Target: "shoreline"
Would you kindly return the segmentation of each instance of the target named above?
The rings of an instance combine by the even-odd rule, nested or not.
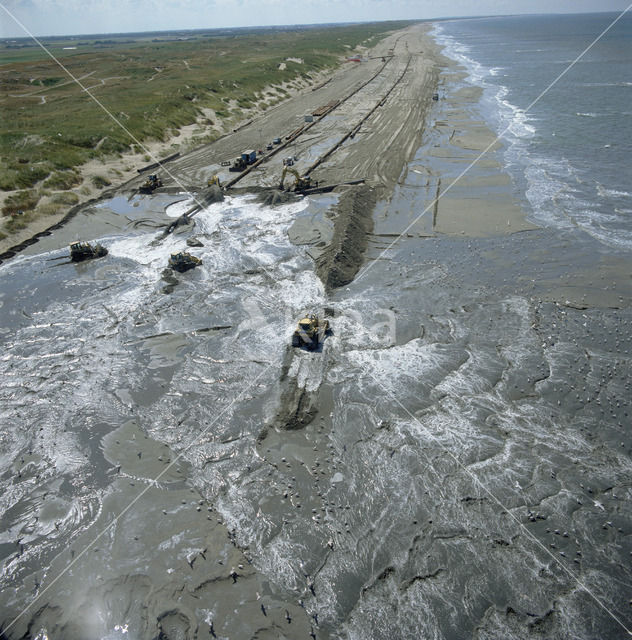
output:
[[[632,288],[629,278],[629,259],[627,253],[604,243],[580,227],[564,229],[542,225],[535,219],[527,197],[504,164],[502,154],[505,148],[504,140],[492,130],[479,106],[482,88],[463,83],[468,73],[460,62],[441,53],[445,61],[439,84],[446,94],[434,125],[434,134],[424,147],[423,153],[432,159],[429,168],[431,188],[440,196],[434,207],[432,228],[425,227],[426,233],[486,241],[521,234],[522,239],[506,243],[514,246],[514,261],[524,260],[526,270],[533,270],[530,287],[532,297],[563,306],[577,309],[598,308],[621,309],[632,300]],[[522,281],[525,275],[504,257],[496,266],[498,273]],[[521,253],[530,251],[541,254],[540,263]],[[602,289],[595,284],[606,280],[610,285]],[[494,249],[499,257],[504,249]],[[454,183],[449,180],[459,176]]]
[[[441,48],[442,66],[440,77],[442,95],[431,138],[425,151],[430,158],[430,170],[441,175],[436,185],[433,230],[443,235],[463,235],[467,237],[487,237],[534,230],[541,228],[528,220],[528,214],[515,196],[511,177],[499,156],[503,148],[503,142],[483,118],[479,106],[483,88],[475,86],[462,86],[467,74],[461,64],[443,53],[444,47],[434,41]]]

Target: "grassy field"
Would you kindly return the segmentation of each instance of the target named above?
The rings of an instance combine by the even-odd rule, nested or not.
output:
[[[3,216],[10,216],[19,210],[32,209],[43,194],[77,187],[83,179],[75,169],[87,161],[135,150],[132,134],[138,141],[166,140],[180,127],[198,122],[206,132],[199,142],[209,141],[220,134],[219,119],[225,124],[240,120],[241,111],[250,107],[266,108],[288,97],[284,89],[301,78],[307,82],[317,73],[337,66],[345,55],[360,45],[370,46],[387,33],[408,23],[391,22],[335,26],[245,29],[44,39],[42,44],[125,126],[121,128],[36,42],[25,40],[0,42],[0,108],[4,120],[0,138],[0,190],[13,192],[4,201]]]

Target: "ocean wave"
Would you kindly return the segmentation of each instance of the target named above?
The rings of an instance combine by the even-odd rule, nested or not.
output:
[[[574,217],[575,224],[586,233],[602,243],[620,249],[628,250],[632,249],[632,232],[621,228],[614,215],[609,216],[596,212],[593,208],[575,212]]]
[[[446,56],[450,57],[463,65],[468,73],[467,81],[471,84],[481,86],[487,95],[487,101],[492,111],[492,124],[496,132],[504,136],[508,134],[514,139],[510,141],[510,145],[518,140],[532,137],[536,131],[533,120],[525,110],[513,104],[506,98],[509,91],[508,87],[485,81],[491,77],[497,77],[506,67],[487,67],[468,55],[471,51],[469,47],[446,34],[439,25],[436,24],[432,34],[438,43],[444,47]]]
[[[524,109],[521,109],[504,98],[509,91],[503,86],[496,96],[499,106],[500,119],[504,129],[504,133],[508,132],[518,138],[530,138],[535,134],[536,129],[531,123],[533,120]]]
[[[558,227],[569,228],[573,225],[567,217],[558,215],[559,205],[567,196],[568,184],[553,176],[552,172],[542,163],[534,162],[525,168],[524,174],[528,185],[525,194],[532,208],[535,218],[540,222]]]
[[[597,191],[600,197],[632,197],[632,193],[615,189],[611,189],[606,187],[599,183],[597,183]]]
[[[453,37],[446,34],[440,25],[435,25],[431,33],[437,43],[444,48],[444,55],[460,63],[465,67],[469,77],[468,80],[473,84],[477,84],[486,77],[490,75],[489,69],[479,63],[468,55],[471,50],[469,46],[456,40]]]
[[[571,119],[560,124],[561,140],[556,144],[549,112],[545,109],[539,116],[514,104],[514,96],[526,91],[538,91],[537,86],[529,82],[532,77],[518,78],[513,76],[511,62],[503,67],[492,65],[498,60],[490,57],[487,66],[475,60],[477,50],[468,48],[443,32],[439,41],[446,46],[444,53],[460,62],[468,72],[467,83],[480,86],[484,89],[479,105],[480,114],[504,140],[503,165],[512,177],[516,191],[522,193],[532,212],[529,216],[540,225],[560,229],[580,229],[604,244],[632,250],[632,225],[627,215],[621,213],[624,198],[630,198],[630,193],[615,182],[612,186],[619,186],[619,190],[597,185],[598,197],[595,191],[595,172],[583,168],[586,162],[572,163],[572,148],[565,153],[567,137],[584,131],[595,137],[605,126],[607,132],[611,131],[610,123],[614,117],[620,118],[621,114],[607,112],[618,107],[610,104],[567,114]],[[580,126],[576,118],[586,118]],[[500,73],[508,73],[507,80]],[[536,135],[541,130],[542,140]],[[612,83],[594,83],[607,85]]]
[[[588,87],[632,87],[632,82],[622,81],[617,82],[597,82],[583,83],[579,86]]]
[[[627,250],[632,249],[632,230],[622,224],[622,211],[615,208],[599,210],[599,205],[586,189],[587,181],[582,181],[575,168],[565,159],[557,160],[526,156],[522,159],[525,164],[524,175],[527,181],[526,196],[532,208],[534,218],[538,223],[560,229],[578,228],[604,244]],[[630,197],[630,193],[606,188],[597,183],[597,189],[601,198]]]
[[[576,117],[597,118],[618,118],[629,114],[625,112],[614,112],[576,112],[575,115]]]

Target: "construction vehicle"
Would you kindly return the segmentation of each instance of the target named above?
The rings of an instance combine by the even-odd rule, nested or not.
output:
[[[86,242],[80,242],[78,241],[70,244],[70,259],[74,262],[79,262],[90,259],[102,257],[108,254],[108,250],[106,248],[99,244],[92,245]]]
[[[236,172],[240,172],[246,169],[247,167],[247,163],[242,157],[238,157],[229,168],[229,171]]]
[[[157,188],[163,186],[162,180],[155,174],[151,174],[144,183],[140,186],[139,191],[141,193],[151,193]]]
[[[167,264],[170,268],[181,273],[194,268],[202,264],[202,260],[186,252],[172,253]]]
[[[253,164],[256,160],[256,150],[248,150],[243,152],[242,152],[241,156],[237,158],[229,168],[230,171],[242,171],[246,169],[248,165]]]
[[[293,191],[298,192],[303,191],[313,186],[317,186],[317,183],[312,184],[311,178],[309,176],[301,177],[297,171],[287,166],[285,166],[283,170],[281,180],[279,186],[279,190],[283,190],[285,177],[287,173],[291,173],[295,177],[295,181],[293,187]]]
[[[215,174],[212,178],[208,179],[207,184],[208,188],[214,185],[216,185],[221,188],[221,185],[219,177]]]
[[[308,350],[315,350],[323,342],[326,335],[330,332],[329,321],[325,319],[321,321],[316,314],[311,314],[299,320],[297,327],[292,336],[292,347],[301,347],[305,346]]]

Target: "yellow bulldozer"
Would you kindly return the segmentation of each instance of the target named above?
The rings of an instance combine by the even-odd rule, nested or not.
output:
[[[153,174],[148,176],[147,180],[139,187],[139,192],[145,194],[151,194],[155,189],[163,186],[162,180],[155,174]]]
[[[90,259],[102,257],[108,254],[108,250],[98,243],[93,245],[87,242],[76,241],[70,244],[70,258],[72,262],[79,262]]]
[[[299,320],[297,327],[292,336],[292,347],[305,347],[309,350],[315,350],[323,341],[326,335],[330,333],[329,321],[325,319],[321,319],[315,314],[310,314]]]
[[[172,253],[169,259],[168,263],[168,267],[182,273],[202,264],[202,260],[186,252],[180,252],[176,253]]]
[[[301,177],[299,173],[294,169],[286,165],[283,170],[279,186],[279,190],[284,190],[284,183],[287,172],[293,175],[295,179],[292,189],[296,192],[303,191],[318,184],[313,184],[311,179],[309,176]]]

